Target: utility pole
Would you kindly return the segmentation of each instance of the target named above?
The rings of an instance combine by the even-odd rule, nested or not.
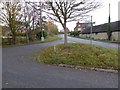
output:
[[[40,18],[39,23],[38,23],[40,26],[40,30],[42,34],[41,41],[44,41],[43,29],[42,20],[42,1],[38,2],[32,2],[33,4],[37,3],[38,3],[38,5],[36,4],[36,6],[40,9],[38,9],[33,6],[32,7],[34,8],[34,12],[37,12],[35,10],[39,11],[38,10],[40,11],[38,14]],[[34,18],[33,17],[33,19],[34,19]],[[34,24],[34,21],[33,22]],[[34,26],[33,27],[34,29]]]
[[[120,0],[118,3],[118,21],[120,21]],[[120,33],[118,33],[118,38],[120,35]],[[120,38],[117,39],[120,41]],[[119,47],[120,47],[120,46],[119,45]]]
[[[92,44],[92,31],[93,27],[92,16],[91,17],[91,46]]]
[[[112,33],[111,26],[111,22],[110,9],[110,2],[109,5],[109,12],[108,25],[108,29],[107,33],[108,37],[108,40],[111,40]]]
[[[34,25],[35,13],[34,15],[35,11],[34,6],[33,8],[33,31],[34,29]]]
[[[26,19],[28,14],[28,9],[27,2],[24,0],[25,4],[24,11],[24,19],[25,17],[24,21],[25,21],[26,33],[27,44],[29,44],[29,40],[28,29],[29,25],[28,27],[28,21]],[[25,12],[25,8],[27,11],[27,12]]]
[[[40,8],[40,27],[42,34],[41,40],[44,41],[43,31],[42,26],[42,2],[39,2]]]

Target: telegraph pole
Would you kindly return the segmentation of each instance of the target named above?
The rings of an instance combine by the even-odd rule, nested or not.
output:
[[[92,16],[91,17],[91,46],[92,44],[92,31],[93,27]]]
[[[34,31],[34,26],[35,14],[35,10],[33,6],[33,29]]]
[[[108,25],[108,29],[107,33],[108,37],[108,40],[111,40],[112,32],[111,27],[111,23],[110,10],[110,2],[109,5],[109,12]]]
[[[28,9],[27,2],[24,0],[25,4],[24,9],[24,18],[26,29],[26,34],[27,44],[29,44],[29,39],[28,30],[28,26],[29,28],[28,23],[29,23],[26,19],[28,15]],[[27,11],[25,13],[25,8]]]
[[[42,34],[41,40],[44,41],[43,31],[42,26],[42,2],[39,2],[40,8],[40,27]]]

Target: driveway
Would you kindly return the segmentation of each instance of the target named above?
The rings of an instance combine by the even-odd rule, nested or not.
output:
[[[42,64],[38,62],[37,62],[35,57],[39,51],[41,51],[47,47],[57,44],[63,43],[63,39],[58,41],[47,43],[39,44],[23,46],[11,48],[3,48],[3,60],[2,58],[3,63],[1,64],[3,64],[2,71],[3,69],[2,78],[2,84],[3,88],[118,88],[118,74],[116,73],[111,73],[94,71],[84,70],[78,70],[70,68],[60,67],[49,65]],[[73,38],[68,38],[72,41]]]

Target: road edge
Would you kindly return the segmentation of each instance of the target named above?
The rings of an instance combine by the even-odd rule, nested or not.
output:
[[[98,71],[103,72],[114,73],[118,73],[118,70],[105,69],[99,68],[93,68],[89,67],[77,66],[70,65],[62,64],[52,64],[55,66],[63,67],[72,68],[80,70],[87,70]]]

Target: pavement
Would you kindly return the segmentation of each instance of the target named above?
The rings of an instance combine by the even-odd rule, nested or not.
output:
[[[5,88],[118,88],[118,73],[112,73],[95,71],[85,70],[79,70],[71,68],[61,67],[54,66],[50,65],[42,64],[37,61],[36,60],[35,56],[36,57],[38,53],[39,52],[50,46],[63,43],[63,39],[57,41],[46,43],[30,45],[17,47],[9,48],[3,48],[2,51],[3,52],[2,59],[2,87]],[[69,37],[68,40],[70,42],[78,42],[79,39]],[[63,35],[60,35],[60,37],[63,37]]]

